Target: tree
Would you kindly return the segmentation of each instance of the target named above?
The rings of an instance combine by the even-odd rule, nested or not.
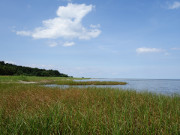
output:
[[[0,61],[0,75],[21,75],[36,76],[47,76],[62,77],[68,77],[68,75],[60,73],[58,70],[48,70],[36,68],[27,67],[19,66],[11,64],[5,63],[4,61]]]

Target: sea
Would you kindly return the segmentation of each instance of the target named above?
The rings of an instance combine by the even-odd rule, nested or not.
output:
[[[76,80],[77,81],[114,81],[123,82],[127,82],[127,84],[125,85],[95,85],[77,86],[73,86],[74,87],[92,87],[109,88],[117,88],[127,90],[135,90],[139,92],[143,92],[144,91],[149,92],[166,95],[180,95],[180,79],[132,79],[114,78],[94,78],[94,79]],[[64,85],[55,85],[51,84],[53,85],[45,85],[48,87],[58,87],[65,88],[72,87],[72,86]]]

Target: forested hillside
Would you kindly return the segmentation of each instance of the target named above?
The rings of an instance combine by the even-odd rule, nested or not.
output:
[[[4,61],[0,61],[0,75],[20,75],[35,76],[46,76],[61,77],[68,77],[68,75],[61,73],[57,70],[50,70],[35,68],[20,66],[15,65],[13,64],[5,63]]]

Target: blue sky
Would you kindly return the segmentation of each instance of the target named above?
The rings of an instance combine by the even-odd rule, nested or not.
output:
[[[56,69],[63,73],[76,77],[118,78],[146,78],[169,79],[180,79],[180,0],[95,0],[30,0],[1,0],[0,5],[0,60],[4,60],[8,63],[13,63],[20,65],[43,68],[50,69]]]

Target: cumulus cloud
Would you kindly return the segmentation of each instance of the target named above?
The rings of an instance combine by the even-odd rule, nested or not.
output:
[[[164,50],[163,49],[153,48],[137,48],[136,51],[138,54],[143,53],[155,53],[164,52]]]
[[[80,4],[76,4],[68,3],[68,5],[66,6],[60,6],[57,11],[56,14],[58,15],[55,18],[42,21],[42,26],[40,27],[35,28],[33,31],[17,31],[16,33],[17,35],[30,36],[34,38],[35,39],[45,39],[43,38],[52,39],[60,38],[71,39],[75,38],[82,39],[88,39],[95,38],[99,36],[101,32],[98,28],[91,28],[93,27],[85,28],[81,23],[83,18],[90,12],[91,12],[94,7],[93,5]]]
[[[180,2],[178,1],[176,1],[171,4],[169,4],[168,9],[176,9],[180,8]]]
[[[69,47],[75,45],[75,43],[73,42],[66,42],[62,45],[65,47]]]

